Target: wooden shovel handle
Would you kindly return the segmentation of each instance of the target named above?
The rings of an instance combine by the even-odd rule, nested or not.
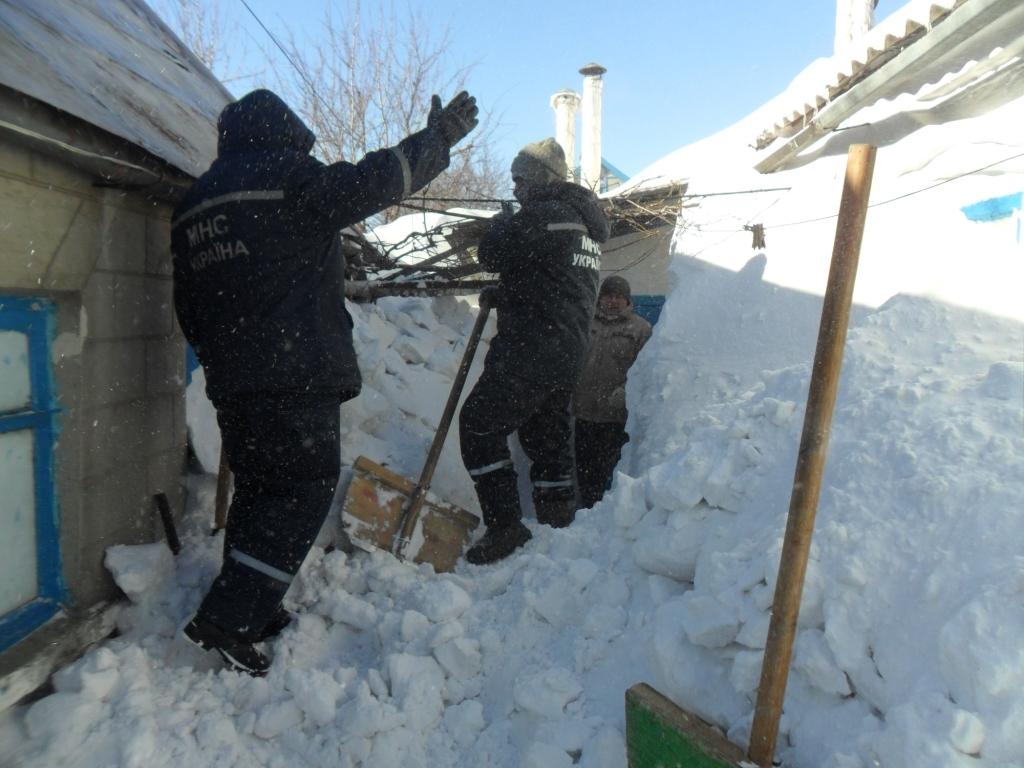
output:
[[[214,522],[213,531],[216,532],[224,529],[226,525],[228,508],[228,502],[232,479],[232,475],[229,465],[226,451],[222,443],[219,463],[215,499]]]
[[[876,147],[868,145],[854,145],[850,148],[827,287],[825,295],[789,511],[749,747],[749,756],[757,765],[767,768],[772,765],[817,507],[825,463],[861,244],[865,223],[876,152]]]
[[[490,304],[482,292],[479,312],[468,339],[461,363],[456,375],[436,433],[430,448],[421,474],[410,500],[403,513],[399,535],[395,543],[395,554],[402,557],[414,530],[418,516],[428,490],[446,438],[480,339],[490,311]]]

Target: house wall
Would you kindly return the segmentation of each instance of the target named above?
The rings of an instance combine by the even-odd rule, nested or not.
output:
[[[673,277],[670,271],[670,247],[674,228],[667,226],[644,233],[633,232],[614,237],[602,246],[601,271],[602,280],[614,274],[623,277],[629,282],[637,310],[649,320],[656,319],[664,298],[671,290]]]
[[[0,294],[47,298],[56,305],[56,327],[51,348],[52,371],[59,408],[54,456],[63,579],[67,588],[69,613],[84,612],[117,591],[103,565],[104,552],[110,545],[152,541],[162,536],[152,496],[166,492],[176,513],[182,509],[183,493],[180,481],[185,452],[184,343],[173,314],[169,236],[170,204],[150,201],[141,193],[93,186],[93,178],[58,160],[30,151],[0,135]]]
[[[615,273],[628,280],[633,293],[664,295],[669,292],[671,285],[669,249],[673,232],[671,226],[645,233],[630,233],[613,238],[602,246],[601,267],[601,280]]]

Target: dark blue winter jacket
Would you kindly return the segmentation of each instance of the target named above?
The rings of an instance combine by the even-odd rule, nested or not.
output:
[[[486,270],[500,274],[497,308],[497,336],[492,340],[485,364],[492,369],[551,386],[573,389],[581,372],[589,344],[589,330],[596,302],[602,244],[609,238],[609,224],[592,191],[567,181],[533,186],[523,207],[514,216],[499,215],[481,240],[477,259]]]
[[[355,165],[343,161],[327,166],[308,155],[316,138],[297,115],[275,94],[260,89],[227,106],[219,116],[218,158],[194,184],[172,215],[172,242],[175,306],[182,329],[204,369],[208,394],[215,405],[237,395],[301,392],[339,396],[343,401],[359,394],[361,379],[352,340],[352,321],[344,306],[344,266],[338,231],[394,204],[438,175],[449,164],[449,150],[438,130],[426,129],[408,137],[394,147],[372,152]]]

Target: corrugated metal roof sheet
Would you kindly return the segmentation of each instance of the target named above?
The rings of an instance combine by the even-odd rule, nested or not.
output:
[[[755,165],[759,172],[772,172],[796,161],[797,155],[871,105],[906,94],[916,94],[918,101],[936,107],[941,103],[950,116],[958,106],[961,117],[989,110],[1024,93],[1024,3],[1019,0],[958,0],[944,4],[914,1],[905,8],[920,11],[917,15],[903,15],[876,28],[864,43],[864,52],[881,50],[873,41],[891,46],[865,64],[852,60],[846,74],[818,89],[815,98],[808,100],[759,137],[757,147],[766,155]],[[907,34],[897,39],[892,33],[894,23]]]
[[[194,177],[206,170],[216,153],[216,120],[220,110],[233,97],[141,0],[0,0],[0,83],[75,116],[139,146]]]
[[[762,148],[777,137],[789,135],[798,130],[819,110],[898,54],[910,44],[919,40],[948,17],[953,10],[972,0],[913,0],[874,27],[859,41],[852,44],[850,49],[830,59],[825,80],[817,84],[807,93],[798,95],[791,106],[758,137],[758,147]]]

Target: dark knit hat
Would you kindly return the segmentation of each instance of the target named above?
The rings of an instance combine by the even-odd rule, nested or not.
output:
[[[627,280],[620,276],[614,275],[605,279],[602,283],[599,290],[599,296],[612,295],[616,295],[626,298],[631,304],[631,287]]]
[[[511,174],[513,178],[521,178],[528,184],[541,184],[567,180],[567,165],[564,151],[560,144],[553,138],[547,138],[540,141],[527,144],[517,155],[514,159],[511,166]]]

